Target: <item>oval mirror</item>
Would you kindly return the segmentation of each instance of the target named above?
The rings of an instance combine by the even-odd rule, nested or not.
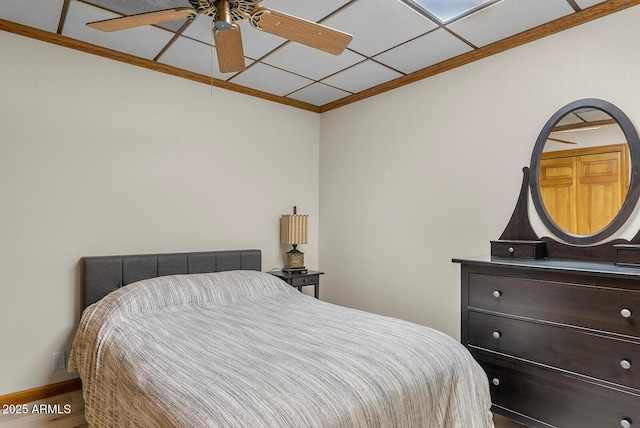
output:
[[[640,185],[636,176],[640,170],[640,140],[630,120],[622,111],[610,103],[597,99],[583,99],[568,104],[552,116],[542,130],[535,144],[530,167],[530,186],[532,199],[537,212],[545,226],[558,238],[570,244],[589,245],[597,243],[609,237],[625,223],[636,205],[640,191]]]

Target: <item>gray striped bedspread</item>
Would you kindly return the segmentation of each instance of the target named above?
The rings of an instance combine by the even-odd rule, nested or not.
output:
[[[69,365],[70,370],[79,372],[83,383],[86,419],[91,427],[246,427],[251,428],[302,427],[493,427],[487,377],[465,348],[447,335],[426,327],[400,320],[333,305],[304,295],[271,274],[249,271],[234,271],[210,274],[182,275],[150,279],[126,286],[110,294],[84,311],[73,345]]]

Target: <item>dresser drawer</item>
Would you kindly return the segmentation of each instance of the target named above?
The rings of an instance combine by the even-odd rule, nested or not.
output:
[[[304,275],[306,276],[297,277],[293,277],[291,280],[291,285],[295,287],[303,286],[307,285],[316,284],[319,282],[319,275]]]
[[[640,390],[640,342],[613,339],[605,336],[583,332],[570,328],[530,322],[475,312],[469,312],[469,327],[468,344],[474,346],[522,358],[634,388]]]
[[[640,291],[545,280],[486,274],[475,272],[469,272],[468,303],[469,308],[475,308],[536,319],[568,324],[635,337],[640,336]]]
[[[555,426],[565,428],[579,428],[620,427],[623,420],[630,421],[634,427],[640,420],[640,395],[629,393],[616,389],[598,385],[555,371],[504,358],[497,358],[481,353],[473,353],[484,369],[488,376],[493,404],[509,411],[528,416],[527,424],[531,426]]]
[[[546,243],[543,241],[521,241],[499,240],[490,242],[491,248],[491,256],[498,257],[516,258],[539,259],[545,257],[546,249]]]

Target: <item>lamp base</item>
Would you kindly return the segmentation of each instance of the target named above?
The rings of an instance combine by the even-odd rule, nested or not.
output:
[[[285,254],[285,265],[283,269],[284,272],[302,272],[306,271],[304,264],[304,253],[298,250],[294,247],[292,250],[286,253]]]
[[[308,269],[304,267],[300,267],[292,268],[284,267],[282,270],[283,272],[296,274],[300,274],[307,273],[308,271]]]

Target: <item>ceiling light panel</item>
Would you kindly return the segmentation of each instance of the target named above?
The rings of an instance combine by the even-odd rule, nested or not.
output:
[[[265,64],[257,63],[256,64],[234,77],[230,81],[237,84],[277,95],[284,96],[312,83],[313,81],[305,78]]]
[[[120,31],[105,32],[87,27],[85,23],[113,18],[120,16],[82,2],[71,1],[62,34],[69,37],[147,59],[153,59],[173,37],[174,33],[152,26],[143,26]]]
[[[481,47],[511,36],[570,14],[575,12],[566,0],[504,0],[449,24],[447,27],[476,46]]]
[[[445,23],[461,16],[480,9],[498,1],[496,0],[402,0],[407,3],[414,6],[419,10],[425,11],[431,15],[437,18],[440,22]]]
[[[402,76],[402,74],[374,61],[368,60],[349,68],[326,79],[323,82],[335,87],[354,93],[362,91]]]
[[[436,28],[437,25],[402,2],[385,0],[369,0],[356,2],[322,24],[352,34],[353,39],[347,48],[369,57],[374,56],[403,42],[426,33]]]
[[[54,33],[57,31],[58,25],[62,10],[64,0],[53,0],[49,1],[35,0],[0,0],[0,18],[13,22],[29,26]]]
[[[429,66],[472,50],[470,46],[443,29],[438,29],[383,53],[373,58],[374,59],[395,69],[407,74]]]
[[[320,80],[347,67],[351,66],[366,59],[366,58],[347,49],[341,55],[337,56],[296,43],[290,43],[267,57],[262,62],[291,71],[314,80]]]
[[[315,83],[288,95],[288,98],[296,99],[296,100],[319,106],[332,102],[352,94],[348,92],[319,83]]]

